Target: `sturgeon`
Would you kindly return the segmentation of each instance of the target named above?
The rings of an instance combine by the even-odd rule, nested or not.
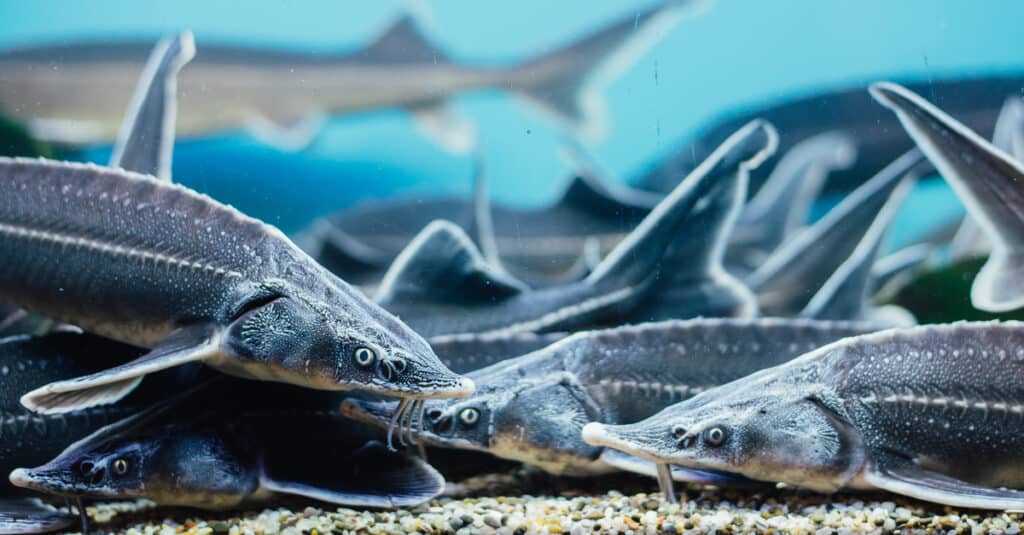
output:
[[[1024,324],[1017,322],[958,323],[889,330],[841,340],[788,362],[705,392],[667,408],[645,420],[629,425],[588,424],[582,431],[587,444],[618,449],[656,463],[725,471],[764,481],[779,482],[820,492],[834,492],[843,488],[878,489],[956,507],[1017,510],[1024,508],[1024,485],[1024,386],[1019,379],[1024,371]]]
[[[160,397],[165,387],[181,377],[161,378],[153,384],[142,388],[118,405],[94,407],[59,415],[44,415],[29,413],[18,401],[25,391],[54,381],[94,372],[129,361],[145,352],[141,349],[70,330],[62,330],[38,337],[18,336],[0,339],[0,473],[4,476],[16,468],[45,462],[61,452],[68,444],[106,425],[140,410]],[[37,533],[62,529],[74,522],[75,516],[27,498],[25,491],[7,484],[5,476],[0,485],[0,533]]]
[[[684,16],[700,12],[705,2],[693,0],[667,0],[644,7],[570,43],[517,65],[498,67],[468,66],[455,63],[423,36],[411,12],[401,16],[365,49],[336,53],[311,53],[212,44],[203,46],[195,61],[181,75],[182,104],[178,134],[189,138],[244,128],[281,147],[298,148],[311,141],[328,115],[353,113],[382,108],[403,108],[413,113],[423,130],[452,149],[464,149],[475,140],[472,126],[445,109],[445,101],[460,93],[490,89],[506,90],[522,97],[574,131],[594,138],[604,131],[604,113],[598,91],[627,68]],[[95,143],[113,140],[123,108],[146,56],[149,44],[130,42],[86,42],[15,49],[0,54],[0,70],[6,74],[0,88],[0,108],[29,125],[34,137],[69,143]]]
[[[245,403],[263,391],[242,385],[241,390],[226,388],[216,382],[108,425],[68,446],[63,452],[39,467],[15,469],[9,476],[13,485],[63,497],[116,499],[145,498],[162,505],[184,506],[220,510],[267,501],[275,496],[293,495],[351,507],[412,507],[436,496],[444,489],[444,477],[420,459],[387,451],[379,442],[364,443],[336,413],[299,409],[247,408]],[[295,440],[314,433],[318,440]],[[227,393],[240,393],[234,404]]]
[[[428,400],[423,425],[413,438],[433,446],[480,451],[536,466],[552,473],[579,476],[599,474],[618,468],[645,470],[603,454],[603,448],[586,445],[579,434],[587,422],[626,423],[639,421],[667,406],[724,383],[777,364],[844,337],[878,330],[878,326],[866,323],[786,319],[697,319],[651,323],[578,333],[540,350],[469,373],[478,388],[472,396],[456,401]],[[341,412],[384,428],[393,417],[396,404],[384,401],[346,400]],[[711,474],[689,471],[675,474],[678,479],[706,481]]]
[[[469,394],[473,384],[446,369],[420,335],[311,260],[276,229],[194,191],[144,175],[95,165],[0,157],[0,255],[11,260],[0,265],[0,299],[32,311],[123,342],[152,349],[149,353],[130,363],[81,378],[53,383],[25,395],[23,403],[39,412],[56,412],[116,401],[132,390],[145,374],[200,360],[226,373],[253,379],[287,382],[313,388],[334,390],[358,388],[380,393],[421,398]]]
[[[991,253],[972,284],[971,301],[976,308],[992,312],[1004,312],[1024,306],[1024,219],[1024,164],[986,140],[964,125],[910,90],[889,82],[880,82],[871,86],[871,94],[880,103],[894,112],[906,130],[947,181],[991,244]]]
[[[765,122],[755,121],[736,132],[720,149],[671,193],[583,281],[529,291],[525,284],[486,262],[461,229],[447,222],[433,223],[418,236],[397,259],[378,290],[376,301],[428,338],[465,335],[502,336],[523,332],[552,332],[605,324],[681,317],[754,315],[757,306],[750,292],[720,266],[725,245],[745,194],[747,172],[774,150],[774,129]],[[681,234],[694,228],[701,229],[700,235]]]
[[[127,111],[111,156],[110,166],[153,175],[163,180],[170,180],[176,105],[176,77],[178,72],[194,55],[194,42],[191,32],[184,32],[173,38],[161,40],[152,51]],[[18,334],[42,334],[54,328],[54,322],[50,319],[30,314],[23,310],[9,305],[0,305],[0,337]]]
[[[485,205],[493,232],[480,237],[493,244],[493,253],[483,250],[488,261],[500,260],[513,275],[527,282],[561,279],[578,280],[597,267],[588,260],[608,254],[664,197],[622,185],[579,147],[573,147],[573,177],[554,203],[538,209],[520,209],[500,204]],[[437,219],[447,219],[466,229],[474,227],[481,214],[481,204],[488,202],[485,188],[475,187],[473,198],[397,199],[368,202],[319,219],[295,237],[297,242],[321,263],[340,276],[355,283],[376,284],[396,255],[427,225]],[[766,181],[744,206],[729,240],[724,261],[728,270],[742,276],[806,223],[813,202],[829,173],[852,164],[857,150],[851,139],[840,132],[828,132],[799,143],[781,158]]]

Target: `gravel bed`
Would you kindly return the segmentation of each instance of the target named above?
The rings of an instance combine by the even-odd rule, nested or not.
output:
[[[1024,515],[981,511],[962,511],[885,494],[825,496],[789,490],[728,490],[709,488],[680,488],[681,503],[666,503],[647,480],[623,479],[610,481],[617,486],[598,490],[602,482],[571,482],[543,495],[529,475],[520,473],[483,476],[452,485],[443,497],[411,510],[371,511],[309,505],[300,501],[247,512],[207,513],[189,510],[155,508],[148,501],[93,505],[86,510],[97,522],[92,531],[134,534],[324,534],[328,533],[385,534],[425,533],[430,534],[486,535],[619,533],[624,534],[689,533],[806,533],[820,535],[832,533],[1020,533]],[[516,489],[516,485],[532,494],[493,494]]]

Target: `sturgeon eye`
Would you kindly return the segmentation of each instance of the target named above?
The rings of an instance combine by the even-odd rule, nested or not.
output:
[[[474,426],[478,422],[479,418],[479,411],[474,408],[467,408],[462,410],[459,414],[459,418],[465,425],[470,426]]]
[[[705,441],[708,445],[717,447],[723,443],[725,439],[725,432],[723,428],[717,426],[707,429],[704,433],[704,437]]]
[[[371,349],[367,347],[357,347],[354,353],[355,362],[362,367],[368,367],[373,365],[376,360],[376,353]]]
[[[127,461],[123,458],[118,458],[113,462],[112,466],[113,470],[116,475],[123,475],[127,473],[128,469],[128,465]]]

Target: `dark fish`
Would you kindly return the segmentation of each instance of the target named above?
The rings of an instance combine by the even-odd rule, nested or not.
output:
[[[286,493],[343,505],[365,507],[391,507],[414,506],[438,495],[445,488],[442,476],[420,459],[389,452],[379,443],[366,443],[351,434],[351,423],[343,421],[334,413],[292,409],[245,408],[246,402],[234,403],[218,389],[222,386],[216,382],[107,426],[71,445],[55,458],[38,467],[15,469],[9,477],[15,485],[46,493],[75,498],[89,497],[113,499],[146,498],[161,504],[224,510]],[[264,390],[248,388],[247,400]]]
[[[616,448],[654,462],[730,472],[763,481],[781,482],[822,492],[833,492],[843,488],[875,488],[956,507],[1020,510],[1024,505],[1024,492],[1003,487],[1024,487],[1024,382],[1024,324],[1016,322],[959,323],[890,330],[842,340],[786,363],[703,393],[635,424],[616,426],[589,424],[582,432],[588,444]]]
[[[683,317],[753,315],[757,308],[749,291],[722,269],[721,260],[728,237],[745,194],[747,169],[757,166],[774,148],[774,130],[766,123],[755,121],[741,129],[656,207],[587,277],[580,282],[529,291],[526,285],[486,262],[460,228],[445,222],[432,223],[402,253],[384,279],[375,300],[428,338],[469,333],[498,336],[522,332],[552,332],[605,324]]]
[[[36,411],[57,412],[115,401],[131,391],[144,375],[188,362],[203,361],[223,371],[248,378],[288,382],[319,389],[361,389],[412,397],[466,395],[473,385],[446,369],[419,335],[311,260],[276,229],[193,191],[143,175],[90,165],[21,159],[0,159],[0,255],[14,260],[0,265],[0,298],[29,310],[152,351],[131,363],[77,379],[53,383],[27,394],[22,401]]]
[[[5,475],[19,466],[30,466],[45,462],[62,451],[69,444],[105,425],[133,413],[158,398],[152,396],[153,389],[144,386],[119,405],[89,408],[64,414],[50,415],[32,414],[20,404],[19,399],[25,391],[51,382],[94,372],[126,362],[142,354],[144,350],[78,332],[62,331],[39,337],[18,336],[0,340],[0,472],[4,477],[0,484],[0,522],[0,533],[34,533],[59,530],[77,518],[32,500],[8,498],[24,497],[25,492],[7,484]]]
[[[1004,312],[1024,306],[1024,198],[1024,164],[985,140],[973,131],[908,89],[885,81],[871,86],[871,94],[885,107],[893,110],[906,130],[951,186],[991,244],[991,252],[987,261],[975,279],[971,290],[971,301],[976,308],[992,312]]]
[[[783,363],[796,356],[839,339],[876,330],[872,324],[791,319],[700,319],[654,323],[579,333],[537,351],[469,373],[478,387],[472,396],[456,401],[427,401],[423,426],[415,435],[428,445],[488,452],[493,455],[534,465],[557,474],[586,475],[605,472],[626,463],[614,458],[611,467],[599,448],[587,445],[580,439],[580,431],[587,422],[626,423],[639,421],[676,402],[767,367]],[[382,427],[389,425],[397,405],[393,402],[349,400],[343,404],[342,412]],[[686,480],[685,472],[675,476]]]

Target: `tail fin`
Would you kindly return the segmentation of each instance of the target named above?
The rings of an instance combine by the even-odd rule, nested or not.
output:
[[[916,94],[896,84],[881,82],[870,86],[871,95],[884,106],[894,111],[906,130],[947,181],[991,242],[992,253],[973,283],[971,294],[972,304],[979,309],[991,312],[1004,312],[1024,306],[1024,165]]]
[[[512,73],[512,85],[515,91],[527,101],[552,115],[586,138],[595,139],[601,136],[605,129],[605,112],[602,101],[596,91],[620,75],[685,15],[699,12],[710,0],[666,0],[604,28],[566,46],[543,55],[514,69]]]
[[[891,194],[852,253],[828,279],[799,315],[809,318],[828,320],[874,320],[870,307],[870,295],[873,285],[873,267],[881,249],[885,237],[902,203],[910,192],[916,179],[911,176],[904,178]]]
[[[913,149],[896,160],[848,195],[824,217],[786,242],[769,257],[756,271],[746,278],[746,283],[757,293],[759,302],[764,312],[769,315],[787,316],[798,313],[809,301],[812,293],[807,288],[820,288],[828,278],[851,253],[879,211],[903,177],[920,166],[924,157],[917,149]]]
[[[724,272],[721,262],[727,240],[746,194],[748,172],[759,165],[773,153],[777,146],[777,135],[771,124],[755,119],[727,139],[715,152],[687,177],[621,242],[608,255],[585,280],[595,285],[619,288],[638,285],[646,281],[656,280],[659,286],[651,303],[641,308],[644,317],[634,319],[647,320],[690,315],[700,315],[703,311],[687,314],[677,309],[681,298],[673,290],[690,289],[707,282],[729,286],[736,300],[752,308],[752,298],[742,285]]]
[[[997,118],[992,139],[993,145],[1005,151],[1018,160],[1024,161],[1024,99],[1014,96],[1006,100]],[[985,235],[969,213],[964,216],[961,226],[956,232],[950,243],[948,257],[951,262],[960,259],[988,256],[990,249],[990,245]]]

